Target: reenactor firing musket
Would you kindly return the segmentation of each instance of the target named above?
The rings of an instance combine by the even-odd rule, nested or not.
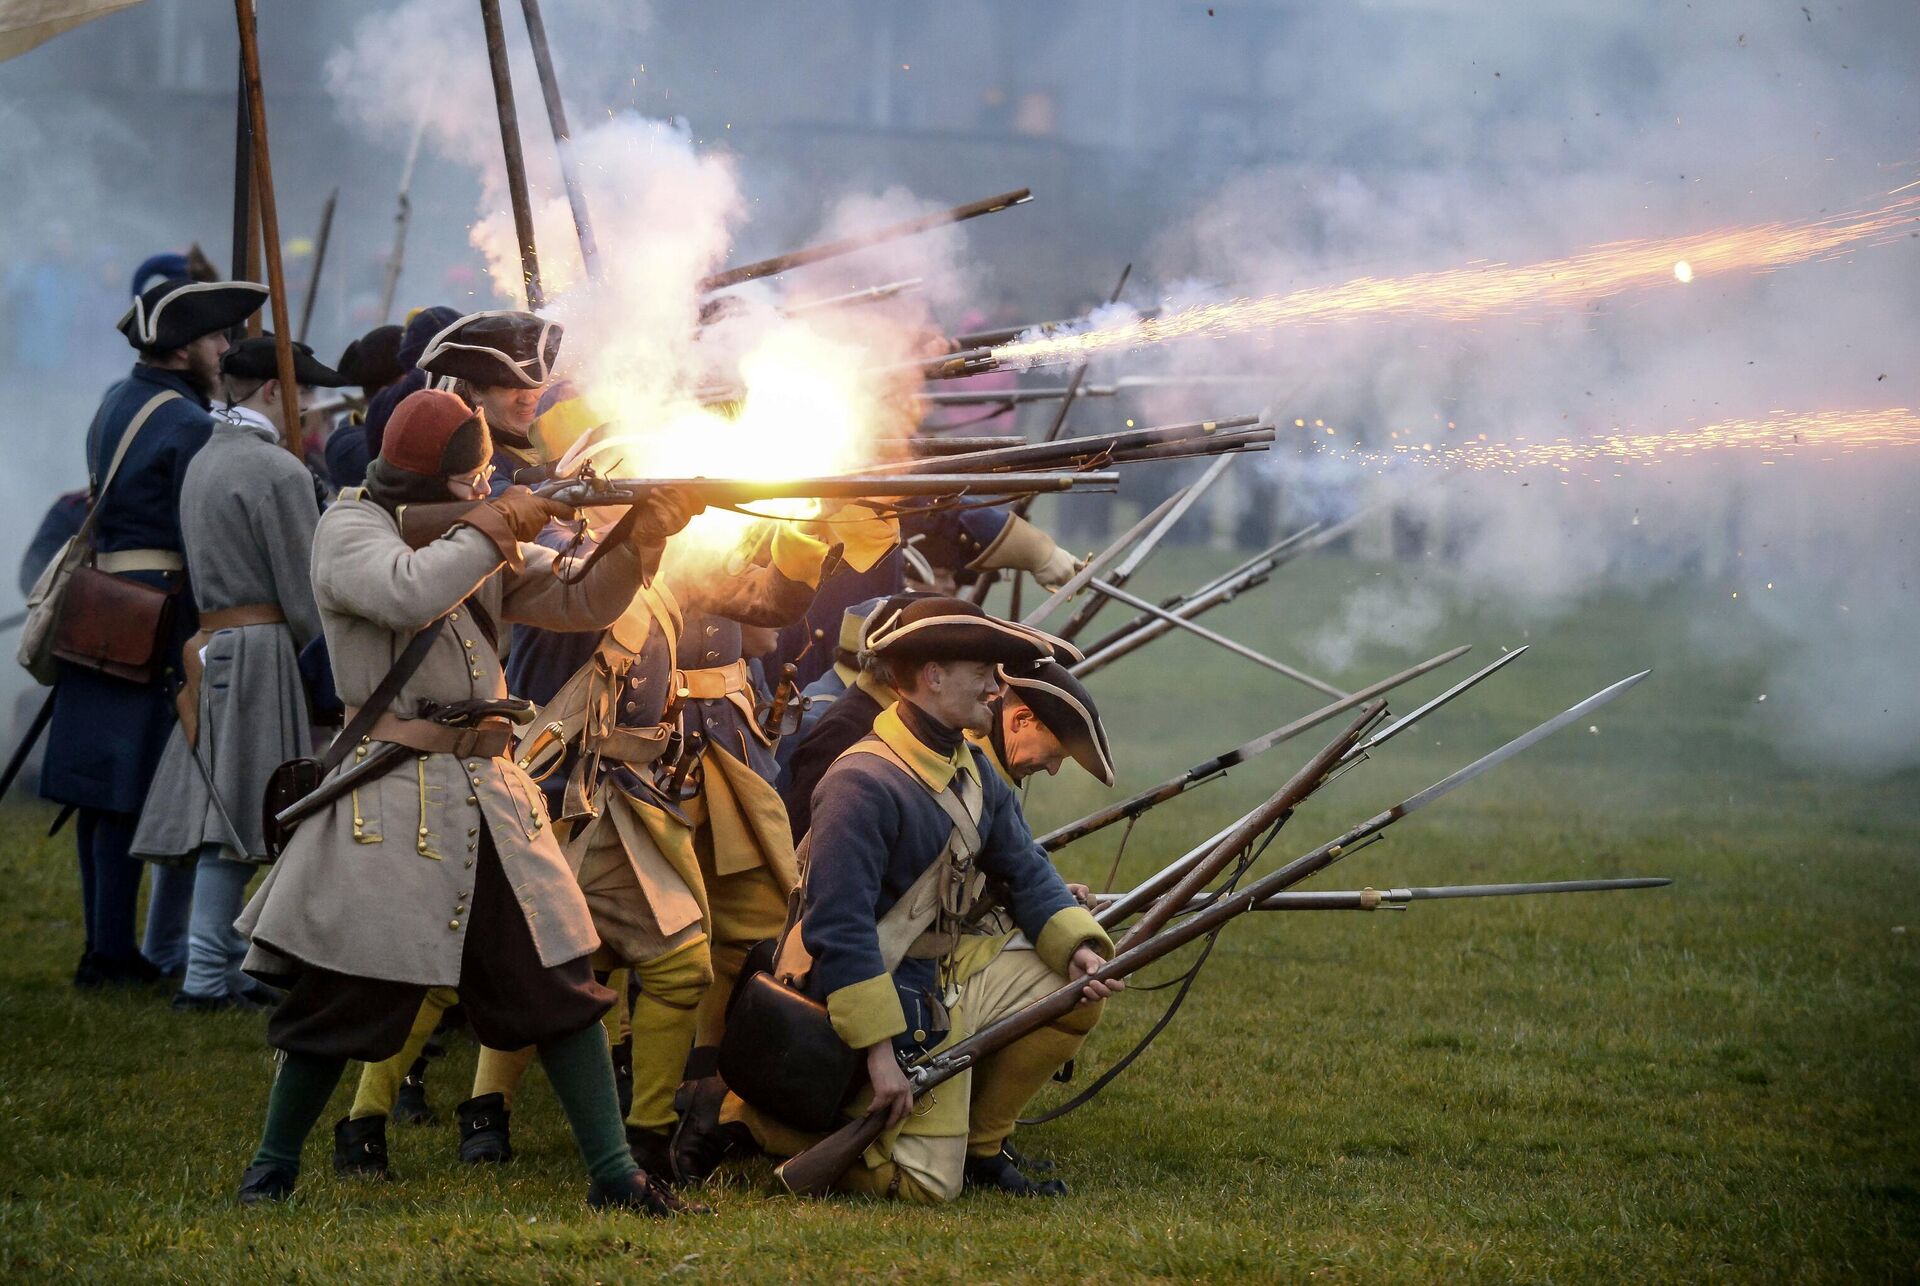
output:
[[[702,293],[713,293],[745,282],[779,274],[791,269],[854,253],[872,246],[1024,204],[1032,199],[1030,189],[1024,188],[914,218],[860,235],[816,245],[718,272],[701,280],[697,286]]]
[[[1440,798],[1616,698],[1651,673],[1645,670],[1610,686],[1434,784],[1271,873],[1115,953],[1102,967],[1066,984],[1049,995],[914,1063],[906,1072],[918,1097],[1019,1039],[1072,1011],[1089,982],[1122,979],[1206,935],[1328,866],[1402,818]],[[800,1195],[822,1195],[885,1128],[886,1114],[882,1111],[854,1120],[781,1165],[775,1173],[789,1190]],[[1297,801],[1288,798],[1296,783],[1292,781],[1233,828],[1234,837],[1247,836],[1247,848]]]
[[[1504,883],[1330,891],[1299,891],[1275,894],[1254,904],[1252,911],[1373,910],[1404,910],[1418,901],[1522,896],[1649,889],[1670,886],[1674,881],[1665,877],[1628,877],[1578,880]],[[1185,908],[1195,912],[1218,901],[1221,895],[1210,893],[1191,899]],[[1117,899],[1117,895],[1095,894],[1095,903],[1102,906]]]
[[[1470,645],[1460,645],[1278,727],[1231,750],[1204,760],[1170,779],[1037,837],[1037,841],[1051,853],[1115,823],[1132,819],[1194,787],[1210,781],[1327,720],[1385,694],[1458,658],[1470,650]],[[1447,703],[1525,652],[1525,645],[1505,655],[1419,707],[1395,726],[1394,732]]]

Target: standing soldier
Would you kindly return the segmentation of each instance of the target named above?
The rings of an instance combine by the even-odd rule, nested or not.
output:
[[[305,693],[298,669],[298,651],[321,631],[310,575],[313,532],[319,516],[310,475],[283,445],[282,402],[272,338],[245,339],[223,362],[230,408],[218,414],[211,438],[188,470],[181,491],[180,523],[190,577],[200,612],[199,631],[185,645],[179,715],[134,839],[133,852],[165,864],[155,870],[150,923],[173,924],[184,942],[185,979],[173,1008],[202,1011],[258,1003],[266,998],[239,970],[246,944],[232,928],[254,867],[270,861],[259,804],[274,766],[312,750]],[[343,380],[296,342],[295,371],[303,410],[315,387],[338,387]]]
[[[227,330],[261,307],[267,289],[248,282],[200,282],[176,278],[154,285],[138,296],[118,326],[140,356],[129,377],[109,389],[86,436],[90,491],[99,510],[93,536],[97,569],[167,591],[176,604],[172,631],[156,640],[157,656],[170,659],[196,627],[179,526],[179,493],[190,461],[212,433],[211,400],[218,390]],[[136,824],[175,718],[170,692],[172,662],[157,659],[152,679],[140,683],[70,662],[59,662],[40,794],[75,811],[86,945],[73,981],[79,987],[156,981],[160,973],[134,944],[134,920],[142,865],[130,852]]]
[[[1112,943],[1032,839],[1013,792],[963,732],[989,733],[999,665],[1029,665],[1049,655],[1054,639],[991,617],[964,600],[933,597],[882,609],[867,637],[901,699],[877,718],[873,732],[835,761],[818,790],[798,917],[782,941],[773,973],[822,1004],[838,1039],[862,1054],[869,1088],[853,1100],[854,1116],[876,1107],[888,1113],[889,1133],[841,1180],[849,1190],[922,1202],[951,1201],[968,1184],[1035,1196],[1060,1195],[1065,1185],[1032,1183],[1009,1163],[1003,1150],[1020,1110],[1082,1043],[1114,984],[1089,983],[1084,1005],[947,1084],[952,1088],[916,1116],[903,1061],[947,1044],[1101,967]],[[751,1143],[776,1154],[795,1154],[814,1140],[779,1121],[780,1103],[763,1099],[750,1107],[729,1096],[711,1127],[703,1114],[684,1124],[675,1157],[684,1176],[705,1175],[732,1149]],[[989,879],[1024,939],[974,928],[973,913]],[[745,1049],[760,1037],[735,1021],[729,1046]]]
[[[321,519],[314,542],[314,588],[340,691],[351,712],[375,714],[345,766],[403,746],[393,769],[334,793],[295,833],[239,922],[252,941],[248,972],[291,988],[269,1023],[269,1039],[283,1054],[259,1148],[241,1181],[240,1200],[250,1204],[291,1195],[304,1143],[350,1058],[377,1063],[400,1049],[430,987],[455,987],[481,1040],[502,1049],[536,1045],[592,1177],[589,1204],[666,1214],[687,1208],[636,1166],[627,1148],[600,1019],[614,997],[594,980],[588,957],[598,945],[584,901],[558,847],[538,788],[507,754],[509,712],[495,635],[502,621],[576,630],[604,628],[626,609],[666,537],[684,526],[692,506],[684,497],[660,493],[634,508],[590,561],[568,568],[549,549],[528,544],[555,509],[524,489],[486,498],[492,447],[484,415],[449,393],[425,389],[395,412],[364,493],[347,492]],[[414,550],[400,534],[403,507],[450,499],[476,501],[447,534]]]

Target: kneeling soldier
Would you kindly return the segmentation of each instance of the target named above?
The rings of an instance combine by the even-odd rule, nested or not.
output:
[[[829,769],[816,793],[796,935],[790,926],[772,972],[823,1003],[835,1033],[862,1054],[869,1086],[847,1109],[856,1117],[877,1106],[889,1113],[889,1133],[840,1182],[846,1190],[928,1203],[952,1200],[968,1184],[1028,1195],[1061,1195],[1063,1183],[1033,1183],[1009,1163],[1002,1148],[1022,1108],[1077,1051],[1117,983],[1090,983],[1084,1006],[951,1081],[916,1114],[903,1062],[945,1045],[1100,967],[1112,943],[1065,885],[1027,827],[1014,793],[963,733],[989,731],[999,679],[994,666],[1030,664],[1050,654],[1052,639],[996,619],[962,599],[919,599],[872,623],[867,641],[900,699]],[[796,1154],[814,1139],[776,1120],[779,1102],[767,1096],[750,1106],[730,1096],[712,1128],[684,1127],[675,1162],[685,1178],[710,1171],[727,1152],[749,1141],[774,1154]],[[978,909],[990,877],[1020,934],[978,932]],[[753,1038],[743,1027],[729,1031],[729,1042]]]
[[[380,1061],[399,1049],[429,988],[455,986],[481,1039],[502,1049],[536,1045],[592,1176],[589,1203],[665,1214],[685,1207],[636,1166],[627,1148],[600,1019],[614,997],[594,980],[588,957],[598,944],[583,898],[555,841],[538,788],[506,754],[505,690],[494,637],[500,621],[557,629],[602,629],[622,613],[666,537],[685,525],[692,507],[683,497],[660,494],[634,512],[629,530],[563,579],[553,551],[526,543],[544,526],[554,507],[524,490],[486,500],[490,443],[485,416],[448,392],[420,391],[395,411],[364,493],[346,492],[317,524],[313,561],[314,591],[348,714],[400,686],[345,765],[360,763],[390,744],[410,749],[394,770],[343,793],[301,824],[237,925],[252,941],[247,971],[291,987],[267,1031],[284,1058],[271,1092],[263,1140],[242,1180],[239,1199],[249,1204],[291,1195],[303,1145],[349,1059]],[[450,498],[478,501],[446,536],[413,550],[400,533],[400,508]],[[395,658],[430,625],[439,629],[412,675],[395,672]]]

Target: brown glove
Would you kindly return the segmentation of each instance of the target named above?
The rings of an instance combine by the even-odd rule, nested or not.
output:
[[[634,520],[629,532],[629,541],[637,546],[659,546],[686,527],[691,518],[704,510],[705,506],[697,495],[682,488],[663,487],[651,491],[633,506]]]
[[[525,564],[518,544],[534,539],[553,517],[571,517],[570,508],[536,494],[524,486],[513,486],[494,499],[476,504],[461,520],[490,538],[507,564],[517,570]]]

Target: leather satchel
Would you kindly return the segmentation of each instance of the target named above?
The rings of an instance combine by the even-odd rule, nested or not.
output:
[[[122,434],[79,531],[65,543],[43,571],[30,592],[17,660],[40,685],[51,685],[57,678],[56,658],[142,683],[152,678],[151,668],[172,628],[170,605],[151,602],[151,596],[166,596],[163,590],[110,576],[94,567],[93,535],[106,493],[133,441],[156,409],[181,395],[169,389],[157,394],[141,407]],[[116,584],[78,591],[91,596],[85,605],[72,604],[76,581],[95,581],[106,576]],[[117,585],[145,592],[120,598]],[[124,641],[104,637],[124,629],[128,637]],[[130,609],[138,615],[120,620],[115,612]],[[66,619],[70,610],[77,618],[70,628]]]
[[[847,1045],[834,1030],[825,1005],[802,994],[764,970],[741,977],[735,993],[719,1055],[719,1070],[729,1089],[752,1106],[788,1126],[809,1133],[827,1133],[844,1123],[843,1109],[864,1081],[864,1056]]]
[[[136,684],[150,684],[161,670],[173,631],[177,591],[149,585],[84,564],[73,568],[64,586],[51,652],[54,658]]]

